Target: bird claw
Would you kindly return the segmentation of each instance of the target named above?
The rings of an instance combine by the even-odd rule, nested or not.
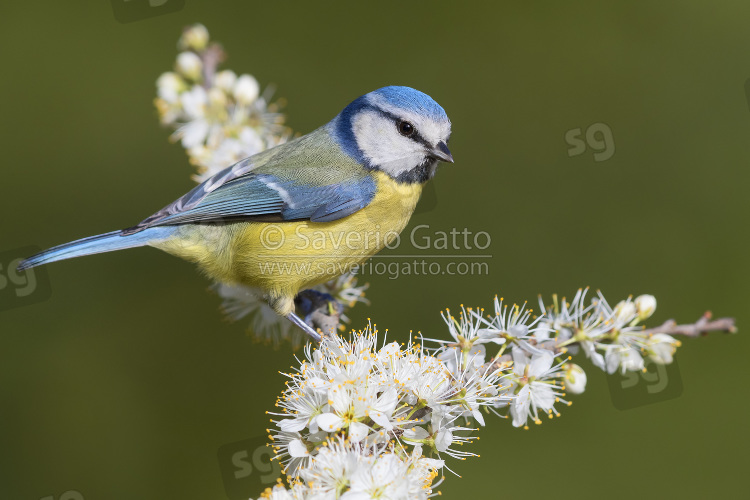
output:
[[[317,332],[309,325],[293,312],[290,312],[286,317],[294,324],[301,329],[314,340],[317,342],[321,342],[321,335]]]

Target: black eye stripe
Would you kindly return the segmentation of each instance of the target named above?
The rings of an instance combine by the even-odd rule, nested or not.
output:
[[[415,126],[415,133],[410,136],[405,136],[429,148],[433,147],[427,140],[422,137],[418,129],[417,130]],[[379,108],[375,107],[371,107],[371,109],[375,110],[381,115],[392,120],[397,124],[403,120],[399,117],[389,112]]]

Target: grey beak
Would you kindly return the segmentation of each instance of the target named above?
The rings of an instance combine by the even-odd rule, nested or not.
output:
[[[454,163],[454,160],[450,151],[444,141],[440,141],[430,152],[430,155],[437,159],[445,162]]]

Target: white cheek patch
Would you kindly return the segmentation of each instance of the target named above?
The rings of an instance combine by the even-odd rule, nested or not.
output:
[[[360,149],[371,163],[387,173],[395,177],[414,168],[421,163],[424,157],[424,150],[422,145],[399,134],[393,121],[379,113],[374,111],[363,111],[355,116],[352,122],[354,136]]]

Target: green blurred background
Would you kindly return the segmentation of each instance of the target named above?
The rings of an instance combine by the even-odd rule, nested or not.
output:
[[[172,67],[182,26],[201,21],[230,54],[224,67],[255,75],[263,86],[276,83],[294,131],[307,132],[327,121],[354,97],[387,84],[409,85],[429,93],[446,109],[453,123],[452,149],[457,164],[441,168],[435,182],[437,207],[414,217],[411,223],[446,231],[454,227],[492,234],[490,276],[369,277],[371,306],[355,307],[352,326],[362,327],[369,316],[401,340],[416,329],[435,337],[447,335],[437,311],[460,304],[489,305],[495,292],[519,301],[554,292],[571,295],[579,285],[601,288],[613,302],[632,293],[654,293],[660,302],[653,324],[671,317],[691,323],[705,310],[737,317],[740,334],[685,341],[677,356],[684,390],[678,398],[619,412],[612,404],[605,375],[590,368],[588,390],[560,418],[525,432],[492,418],[475,447],[481,458],[451,465],[463,478],[448,477],[441,489],[447,499],[467,495],[574,498],[740,497],[746,471],[747,426],[748,276],[748,209],[750,113],[743,86],[750,75],[750,6],[745,2],[577,2],[504,5],[500,3],[285,3],[188,0],[181,11],[126,24],[116,22],[110,2],[78,1],[37,3],[5,2],[0,7],[0,142],[2,149],[0,252],[29,245],[43,247],[133,224],[191,188],[191,170],[182,147],[169,143],[152,104],[157,76]],[[0,497],[33,500],[75,489],[87,499],[225,499],[216,453],[221,445],[263,434],[271,408],[293,358],[289,345],[276,350],[253,342],[240,324],[225,323],[206,281],[191,265],[148,248],[50,265],[51,299],[0,313]],[[569,158],[565,132],[599,122],[611,127],[617,152],[609,160],[596,163],[591,151]]]

